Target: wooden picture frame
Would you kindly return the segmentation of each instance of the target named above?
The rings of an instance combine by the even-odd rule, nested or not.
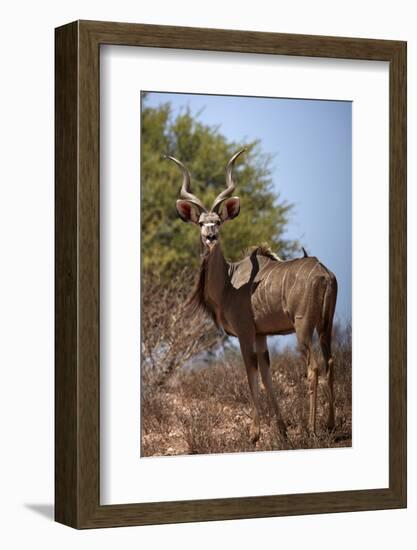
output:
[[[90,528],[290,515],[399,508],[406,507],[406,42],[330,37],[85,21],[77,21],[56,29],[56,66],[56,268],[55,467],[55,521],[77,528]],[[100,46],[105,44],[297,56],[389,61],[389,163],[389,429],[389,488],[316,493],[115,505],[100,505],[99,428],[100,424],[99,287],[99,66]]]

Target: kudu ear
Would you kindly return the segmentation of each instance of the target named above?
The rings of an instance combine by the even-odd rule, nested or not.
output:
[[[223,205],[221,210],[220,217],[223,222],[231,220],[236,217],[237,217],[240,211],[240,199],[237,197],[232,197],[224,201]]]
[[[176,206],[178,214],[183,221],[198,224],[199,217],[200,215],[197,208],[190,202],[186,200],[176,200]]]

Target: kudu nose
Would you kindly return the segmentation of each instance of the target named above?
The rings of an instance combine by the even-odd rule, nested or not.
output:
[[[207,236],[207,238],[209,241],[213,241],[217,239],[215,238],[217,238],[215,234],[211,234]]]

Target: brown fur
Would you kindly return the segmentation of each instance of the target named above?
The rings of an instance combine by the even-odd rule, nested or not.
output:
[[[202,254],[200,265],[195,280],[194,287],[186,305],[189,307],[191,317],[201,312],[208,316],[216,325],[219,328],[216,317],[214,312],[207,302],[204,293],[206,280],[207,258],[207,254]]]
[[[205,299],[205,293],[204,293],[206,278],[207,260],[208,254],[204,252],[201,256],[201,262],[195,280],[192,292],[187,302],[191,316],[202,312],[214,321],[214,322],[218,328],[219,326],[214,312]],[[264,243],[258,246],[252,246],[246,249],[242,259],[249,256],[254,253],[257,255],[265,256],[274,261],[282,261],[271,249],[267,243]]]
[[[244,255],[244,257],[250,256],[254,251],[257,255],[261,255],[269,258],[275,261],[282,261],[271,249],[267,243],[263,243],[260,245],[256,246],[252,246],[246,249]]]

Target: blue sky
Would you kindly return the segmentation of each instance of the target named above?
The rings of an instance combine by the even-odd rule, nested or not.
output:
[[[273,184],[281,199],[294,205],[286,233],[287,238],[298,239],[311,255],[317,256],[337,276],[339,287],[336,315],[341,321],[351,321],[352,279],[352,145],[352,103],[347,101],[336,101],[203,95],[162,93],[149,93],[146,105],[154,107],[167,102],[171,103],[174,115],[188,107],[205,124],[219,127],[220,132],[229,140],[244,144],[255,139],[260,139],[262,151],[274,155],[271,165]]]

